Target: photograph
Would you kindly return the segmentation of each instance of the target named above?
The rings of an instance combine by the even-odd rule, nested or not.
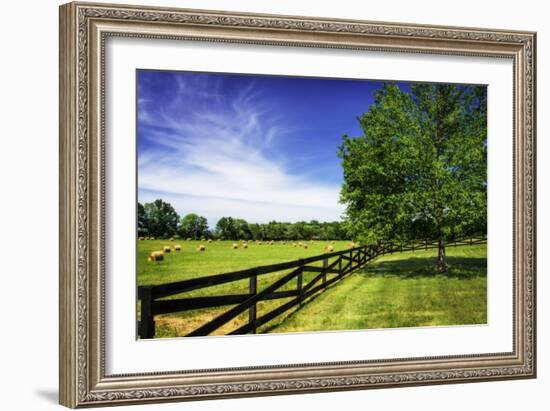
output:
[[[487,85],[252,74],[136,69],[136,275],[137,287],[136,334],[138,339],[361,330],[419,327],[487,325]]]

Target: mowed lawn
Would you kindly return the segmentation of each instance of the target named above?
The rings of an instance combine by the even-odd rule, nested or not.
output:
[[[329,289],[278,324],[273,324],[268,332],[284,332],[367,329],[404,327],[479,324],[487,324],[487,299],[486,244],[472,246],[448,247],[447,252],[450,269],[446,274],[435,274],[433,268],[435,264],[437,251],[433,250],[398,253],[381,257]]]
[[[291,310],[260,328],[257,332],[287,332],[362,329],[487,323],[486,245],[447,247],[448,260],[451,267],[447,274],[434,274],[436,250],[399,253],[383,256],[334,285],[299,308]],[[243,248],[242,242],[224,241],[205,242],[177,240],[173,242],[165,240],[138,241],[138,285],[151,285],[222,273],[322,254],[327,245],[332,244],[334,251],[346,249],[348,242],[327,241],[301,242],[308,247],[293,247],[294,242],[276,242],[272,245],[248,242],[248,248]],[[226,306],[156,316],[156,337],[173,337],[185,335],[232,307]],[[168,298],[176,298],[248,293],[248,279],[236,282],[197,290]],[[182,251],[167,253],[163,262],[147,262],[148,253],[177,244],[182,245]],[[245,312],[212,334],[225,334],[248,322],[248,312]],[[265,314],[290,299],[258,302],[258,316]],[[289,271],[259,276],[258,289],[261,290]],[[292,281],[279,290],[294,289],[297,282]],[[308,272],[304,277],[304,284],[317,274]],[[206,245],[206,252],[196,251],[199,244]],[[231,248],[234,243],[240,244],[238,249]]]
[[[331,245],[335,251],[346,250],[349,241],[278,241],[271,245],[267,243],[247,242],[247,248],[243,248],[243,241],[214,241],[210,242],[178,240],[145,240],[138,242],[138,285],[153,285],[184,280],[198,277],[225,273],[243,269],[272,264],[323,254],[326,246]],[[156,337],[170,337],[183,336],[231,308],[232,306],[194,310],[155,316],[156,328]],[[248,293],[249,280],[245,280],[219,285],[174,296],[168,298],[178,298]],[[248,311],[245,312],[212,334],[215,335],[225,334],[247,323],[248,319]],[[260,301],[257,306],[258,317],[285,303],[291,299]],[[182,249],[178,252],[174,251],[165,254],[164,261],[151,262],[146,259],[152,251],[160,251],[165,246],[172,247],[179,244]],[[275,273],[258,276],[258,290],[265,288],[290,271],[286,270]],[[296,280],[292,280],[278,290],[296,289]],[[304,273],[304,283],[315,276],[315,273]],[[207,249],[201,252],[196,249],[202,243]],[[233,249],[233,244],[237,244],[239,248]],[[321,262],[312,265],[321,266]]]

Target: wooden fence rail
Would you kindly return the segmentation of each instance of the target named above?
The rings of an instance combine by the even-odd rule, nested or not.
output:
[[[230,309],[186,335],[189,336],[207,336],[244,312],[248,311],[248,323],[230,332],[231,335],[238,334],[256,333],[257,328],[319,293],[379,256],[396,252],[426,250],[439,247],[436,241],[414,241],[406,243],[385,242],[374,245],[365,245],[350,249],[277,264],[263,266],[222,274],[200,277],[182,281],[152,286],[138,286],[138,297],[141,302],[141,318],[138,324],[138,333],[140,338],[153,338],[155,334],[154,315],[197,309],[234,305]],[[190,297],[167,300],[163,298],[218,285],[248,279],[248,293],[197,297]],[[261,301],[292,298],[270,312],[257,317],[257,303]],[[263,289],[258,290],[258,277],[280,272],[291,270]],[[486,243],[486,237],[463,239],[447,242],[446,246],[460,246]],[[280,288],[295,281],[295,288],[281,291]],[[305,282],[304,273],[317,273],[314,277]],[[311,264],[321,262],[321,267]]]

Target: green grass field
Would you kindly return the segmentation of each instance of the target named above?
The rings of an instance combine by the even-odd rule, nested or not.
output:
[[[436,250],[407,252],[384,256],[335,285],[312,301],[296,311],[282,322],[271,326],[270,332],[292,332],[310,330],[342,330],[451,325],[482,324],[487,323],[487,300],[486,245],[448,247],[447,252],[450,269],[446,274],[435,275],[433,270],[436,260]]]
[[[332,245],[335,251],[347,249],[347,241],[301,241],[308,248],[292,246],[301,242],[275,242],[272,246],[263,241],[261,246],[255,242],[248,242],[248,248],[243,248],[243,243],[238,241],[216,241],[210,242],[178,240],[174,241],[162,240],[138,241],[138,285],[152,285],[184,280],[201,276],[212,275],[281,262],[322,254],[326,245]],[[156,337],[171,337],[185,335],[216,316],[228,310],[231,305],[218,308],[201,309],[156,316]],[[248,279],[197,290],[167,298],[194,297],[246,293],[248,292]],[[212,334],[222,335],[247,323],[249,314],[245,312]],[[165,246],[171,246],[181,245],[182,251],[166,253],[164,261],[148,262],[147,258],[151,252],[160,250]],[[288,270],[258,277],[258,291],[262,290],[290,271]],[[257,311],[259,317],[291,299],[274,300],[258,302]],[[295,289],[297,283],[293,281],[280,288],[280,290]],[[316,273],[304,273],[304,282],[314,277]],[[207,248],[203,253],[196,250],[201,243]],[[232,244],[239,244],[237,249],[232,248]]]
[[[288,312],[260,328],[257,332],[283,332],[337,330],[486,323],[487,296],[486,267],[486,245],[447,248],[451,269],[444,275],[434,275],[435,250],[399,253],[382,257],[334,285],[300,308]],[[276,242],[272,245],[249,242],[246,250],[240,242],[226,241],[205,242],[178,240],[173,242],[165,240],[138,241],[138,285],[151,285],[222,273],[322,254],[330,241],[303,242],[308,248],[292,246],[293,242]],[[156,337],[183,336],[231,307],[226,306],[156,316]],[[248,289],[248,279],[194,291],[170,298],[246,293]],[[166,253],[164,261],[150,262],[146,260],[150,253],[175,244],[182,245],[182,251]],[[246,323],[249,315],[245,312],[213,334],[224,334]],[[275,308],[289,299],[258,302],[258,317]],[[285,272],[260,276],[258,283],[259,291],[286,273]],[[333,242],[334,251],[346,249],[347,241]],[[206,252],[196,251],[199,244],[206,245]],[[295,288],[295,282],[291,282],[280,290]],[[305,283],[316,274],[304,274]],[[240,244],[238,249],[231,248],[234,243]]]

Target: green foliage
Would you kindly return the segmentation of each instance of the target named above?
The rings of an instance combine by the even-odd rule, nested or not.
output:
[[[346,204],[346,228],[357,238],[364,242],[375,242],[381,240],[402,240],[416,238],[429,238],[444,241],[454,237],[486,231],[487,148],[486,89],[482,86],[463,86],[443,84],[413,84],[411,93],[404,92],[395,84],[386,84],[376,93],[374,104],[358,119],[364,134],[356,139],[345,135],[339,150],[344,172],[344,182],[341,192],[341,201]]]
[[[216,233],[218,237],[224,240],[231,239],[237,239],[237,229],[235,225],[235,220],[231,217],[223,217],[218,220],[216,227]]]
[[[146,230],[148,235],[156,237],[171,237],[177,232],[179,217],[173,207],[168,203],[160,199],[158,199],[153,202],[144,204],[142,209],[140,212],[141,204],[138,203],[138,234],[140,230],[140,218],[143,226],[141,230]]]
[[[222,217],[218,222],[216,226],[216,236],[222,239],[241,240],[312,240],[345,240],[350,238],[347,231],[340,222],[319,222],[315,220],[309,222],[301,221],[295,223],[272,221],[265,224],[249,223],[242,219],[235,219],[231,217]]]
[[[243,219],[234,219],[233,222],[234,227],[236,236],[235,239],[241,239],[248,240],[252,239],[252,234],[248,223]]]
[[[138,236],[148,236],[149,234],[149,230],[147,217],[144,206],[140,203],[138,201],[137,208],[137,228]]]
[[[347,240],[351,238],[341,222],[320,222],[313,220],[309,222],[302,221],[294,223],[272,221],[263,224],[249,223],[243,219],[226,216],[219,219],[213,233],[209,230],[207,218],[194,213],[187,214],[180,219],[171,205],[160,199],[150,203],[143,204],[137,203],[137,228],[138,236],[150,236],[162,238],[176,237],[196,239],[207,238],[217,238],[227,240],[308,240],[314,239],[321,240]]]
[[[178,230],[180,236],[184,238],[200,239],[209,236],[207,219],[194,213],[190,213],[185,216],[181,219],[180,224]]]

